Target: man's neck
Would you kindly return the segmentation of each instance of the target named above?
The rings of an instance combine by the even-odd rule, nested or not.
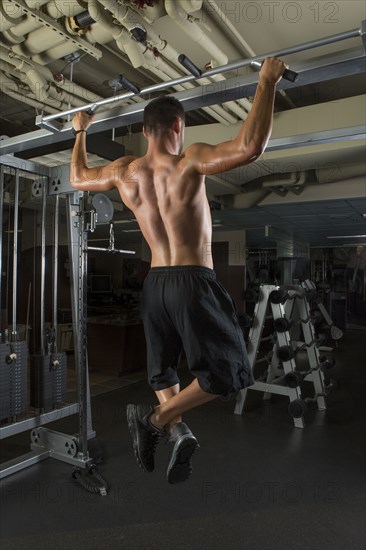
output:
[[[173,155],[179,155],[179,147],[175,140],[168,135],[163,135],[165,136],[160,136],[148,139],[148,147],[147,154],[148,156]]]

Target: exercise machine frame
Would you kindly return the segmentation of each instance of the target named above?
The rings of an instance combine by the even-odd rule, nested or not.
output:
[[[0,427],[0,440],[31,429],[31,451],[2,464],[0,470],[0,479],[51,457],[70,464],[78,468],[86,469],[92,465],[93,460],[88,451],[88,440],[95,438],[96,434],[92,425],[88,368],[86,330],[87,304],[86,300],[87,278],[87,234],[90,227],[87,220],[88,214],[85,210],[85,203],[84,193],[74,190],[69,183],[69,166],[47,168],[33,162],[7,155],[0,157],[0,205],[3,206],[4,175],[8,171],[13,171],[18,179],[22,173],[31,174],[35,179],[32,190],[34,196],[40,195],[44,192],[48,195],[66,194],[69,250],[71,290],[71,301],[78,397],[77,401],[48,412],[35,415]],[[80,422],[78,435],[69,435],[44,427],[51,422],[77,414]],[[44,267],[44,250],[42,250],[42,270]],[[134,253],[130,251],[118,251],[121,252]],[[40,304],[42,312],[44,304]]]

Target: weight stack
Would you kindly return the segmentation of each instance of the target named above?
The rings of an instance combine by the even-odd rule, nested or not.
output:
[[[66,393],[67,389],[67,357],[65,352],[59,352],[51,355],[51,364],[55,364],[56,361],[58,366],[53,366],[52,375],[52,394],[53,404],[59,403],[65,400]]]
[[[60,353],[37,355],[33,356],[31,374],[31,395],[30,400],[31,406],[38,408],[45,408],[64,401],[67,389],[67,359],[65,351]]]
[[[10,385],[10,373],[11,365],[6,362],[6,357],[9,356],[10,350],[9,344],[5,343],[1,343],[0,346],[0,420],[3,420],[11,416],[10,407],[11,400]]]
[[[9,348],[17,356],[16,360],[12,363],[10,371],[11,403],[11,416],[13,416],[26,412],[27,408],[27,402],[28,358],[28,347],[26,341],[15,341],[8,344]]]
[[[23,413],[27,410],[27,382],[28,360],[28,349],[26,341],[13,342],[0,344],[0,381],[1,385],[0,394],[0,419],[2,420]],[[8,361],[11,354],[16,355],[16,359]]]

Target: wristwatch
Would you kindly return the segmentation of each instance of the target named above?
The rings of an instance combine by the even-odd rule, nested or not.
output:
[[[80,133],[83,132],[87,133],[87,130],[83,129],[77,130],[76,131],[73,127],[72,131],[75,136]]]

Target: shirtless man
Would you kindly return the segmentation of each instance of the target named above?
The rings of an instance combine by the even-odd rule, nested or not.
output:
[[[127,406],[127,418],[137,461],[144,471],[153,471],[155,448],[160,439],[168,433],[170,452],[167,473],[167,482],[174,483],[186,480],[191,474],[191,457],[198,445],[197,440],[182,419],[182,414],[220,396],[226,398],[254,383],[241,330],[238,324],[232,299],[216,279],[210,249],[212,234],[211,214],[205,190],[205,176],[217,174],[254,162],[264,151],[271,134],[276,86],[287,66],[279,58],[267,58],[262,66],[253,106],[237,137],[229,141],[215,145],[195,142],[183,152],[185,121],[184,109],[176,99],[166,96],[150,101],[144,112],[144,135],[148,142],[147,153],[141,157],[125,156],[104,167],[87,168],[86,131],[94,119],[83,112],[77,113],[72,121],[76,137],[71,164],[71,185],[78,190],[101,192],[117,188],[124,204],[132,211],[151,250],[151,269],[144,283],[143,296],[143,317],[148,353],[148,379],[159,401],[159,406],[143,404]],[[194,380],[181,391],[176,369],[183,347]]]

